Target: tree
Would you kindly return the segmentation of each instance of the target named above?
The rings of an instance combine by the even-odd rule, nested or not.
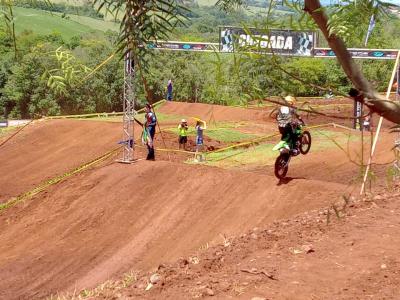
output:
[[[366,79],[359,67],[352,58],[347,48],[344,40],[350,31],[356,29],[373,14],[378,18],[383,17],[389,4],[379,0],[361,0],[355,1],[347,0],[345,4],[334,7],[329,19],[327,10],[322,6],[319,0],[294,1],[290,3],[286,0],[285,4],[299,13],[298,23],[305,22],[309,25],[311,19],[322,33],[328,44],[336,54],[337,59],[350,81],[365,97],[361,100],[373,111],[395,123],[400,123],[400,105],[385,100]],[[150,41],[169,36],[177,24],[182,24],[185,17],[184,13],[185,9],[178,0],[156,1],[133,0],[121,1],[95,0],[100,8],[105,7],[112,12],[123,12],[123,16],[118,44],[121,52],[133,51],[135,55],[135,62],[141,67],[148,67],[147,63],[142,61],[145,56],[138,54],[146,50],[145,46]],[[244,6],[246,2],[242,0],[219,0],[216,5],[230,12],[235,8]],[[272,0],[269,7],[272,8]]]
[[[335,33],[329,30],[329,20],[327,15],[321,5],[319,0],[305,0],[304,5],[304,9],[311,17],[315,22],[323,34],[329,45],[335,53],[338,60],[349,79],[353,84],[365,97],[363,101],[365,105],[369,107],[373,111],[392,122],[400,124],[400,105],[396,103],[388,101],[384,98],[376,91],[371,83],[367,81],[357,64],[353,60],[342,38],[341,38]],[[377,1],[378,6],[383,4],[379,1]]]
[[[355,63],[347,49],[344,39],[340,35],[341,33],[344,37],[348,37],[348,33],[355,29],[360,34],[359,26],[373,14],[378,18],[384,17],[389,4],[379,0],[360,0],[356,1],[348,0],[344,1],[334,9],[329,20],[326,8],[322,6],[319,0],[304,0],[304,5],[302,1],[294,1],[290,3],[286,0],[285,4],[301,14],[298,22],[308,23],[307,16],[312,19],[324,36],[328,44],[336,54],[337,59],[345,73],[356,89],[360,91],[363,96],[357,99],[361,101],[374,112],[395,123],[400,124],[400,105],[396,103],[388,101],[379,94],[365,77],[356,63]],[[236,7],[245,5],[245,2],[241,0],[220,0],[216,3],[225,10],[231,10]]]

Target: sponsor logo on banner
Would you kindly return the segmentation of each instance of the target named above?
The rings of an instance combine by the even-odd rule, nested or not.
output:
[[[396,59],[397,55],[397,51],[395,50],[380,50],[358,49],[350,49],[352,48],[348,49],[348,50],[353,58],[368,59],[385,59],[389,60],[392,59]],[[326,48],[317,48],[312,51],[314,56],[317,57],[336,57],[336,56],[333,50]]]
[[[8,121],[6,120],[0,120],[0,127],[8,127]]]
[[[279,55],[308,56],[312,55],[313,44],[314,40],[314,32],[310,31],[280,30],[274,30],[264,31],[260,29],[250,28],[248,32],[244,28],[234,27],[220,27],[220,52],[227,52],[243,51],[250,52],[265,52],[270,54],[275,53]]]
[[[161,42],[147,44],[147,49],[171,50],[190,51],[214,51],[218,50],[218,44],[214,43],[210,43],[182,42],[167,42],[159,41]]]

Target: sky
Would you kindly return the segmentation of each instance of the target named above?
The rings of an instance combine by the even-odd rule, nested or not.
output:
[[[386,2],[395,4],[400,5],[400,0],[386,0]]]
[[[388,3],[397,4],[395,5],[400,5],[400,0],[381,0]],[[331,1],[334,2],[338,2],[339,0],[320,0],[321,3],[327,5],[325,4],[329,4]]]

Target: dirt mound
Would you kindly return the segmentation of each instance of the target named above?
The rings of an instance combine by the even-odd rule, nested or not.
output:
[[[170,102],[166,102],[163,106],[159,108],[159,111],[163,113],[170,114],[185,116],[196,117],[200,118],[206,121],[212,120],[225,121],[244,121],[249,120],[253,121],[258,120],[268,120],[268,113],[262,109],[258,110],[248,109],[243,108],[197,103]]]
[[[184,259],[163,267],[156,271],[159,275],[160,281],[148,291],[144,291],[151,273],[138,275],[138,280],[133,282],[129,288],[116,290],[111,287],[98,292],[96,299],[102,299],[105,294],[110,298],[118,293],[122,298],[127,296],[137,299],[179,299],[184,295],[188,298],[198,298],[213,294],[215,299],[277,299],[398,299],[400,280],[400,261],[398,257],[398,250],[400,239],[398,221],[399,199],[400,195],[399,191],[374,196],[362,202],[352,200],[338,220],[333,214],[328,225],[326,210],[309,212],[290,219],[270,224],[265,228],[252,229],[241,236],[230,239],[228,244],[221,244],[197,254],[196,264],[191,260],[183,264]]]
[[[316,181],[297,180],[283,186],[277,186],[274,177],[244,172],[235,172],[212,168],[189,166],[165,162],[150,162],[143,161],[130,165],[113,164],[85,172],[59,184],[23,204],[3,212],[0,217],[0,270],[0,299],[24,299],[39,298],[60,291],[90,287],[131,268],[147,268],[156,266],[161,262],[170,260],[222,239],[220,234],[232,235],[243,232],[244,228],[251,228],[260,224],[282,218],[326,204],[339,195],[343,187],[339,184]]]
[[[332,149],[324,149],[317,151],[311,149],[310,153],[300,159],[294,159],[290,167],[289,175],[292,174],[298,178],[318,179],[323,178],[323,181],[341,183],[350,186],[357,182],[361,182],[365,171],[361,171],[361,144],[359,141],[355,142],[350,141],[347,147],[344,143],[341,150],[339,147]],[[371,167],[375,184],[382,184],[387,176],[387,170],[395,158],[392,149],[394,142],[394,135],[386,132],[381,132],[380,136],[372,162],[373,164]],[[364,150],[364,165],[366,165],[370,154],[369,146],[366,142]],[[379,182],[378,178],[384,179]]]
[[[0,202],[6,201],[10,198],[33,188],[44,181],[66,172],[104,153],[117,147],[117,142],[121,140],[122,125],[116,123],[70,120],[45,120],[32,123],[24,129],[0,148]]]

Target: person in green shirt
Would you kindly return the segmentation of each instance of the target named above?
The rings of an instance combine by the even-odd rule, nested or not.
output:
[[[184,119],[182,119],[181,122],[178,127],[179,133],[179,138],[178,140],[179,144],[179,148],[180,150],[182,146],[184,150],[186,150],[187,138],[188,125],[186,120]]]

